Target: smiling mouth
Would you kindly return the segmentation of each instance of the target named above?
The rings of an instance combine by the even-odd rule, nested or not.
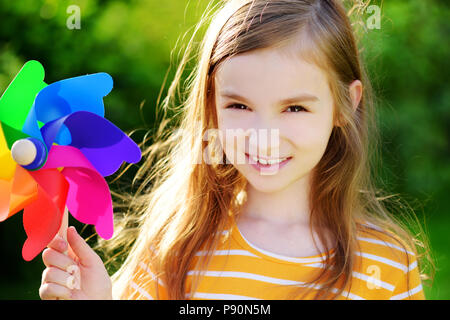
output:
[[[247,158],[252,160],[256,163],[260,165],[269,167],[275,164],[279,164],[287,161],[288,160],[292,159],[292,156],[276,158],[272,158],[266,159],[255,156],[250,155],[247,153],[245,153],[245,154]]]

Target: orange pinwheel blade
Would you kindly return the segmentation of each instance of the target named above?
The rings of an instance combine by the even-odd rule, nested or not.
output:
[[[0,180],[0,221],[6,220],[6,219],[23,209],[32,202],[36,200],[38,193],[38,187],[36,182],[32,176],[27,171],[27,170],[18,165],[16,165],[14,177],[11,181],[5,180]]]
[[[37,183],[30,173],[25,169],[18,165],[17,164],[16,172],[13,185],[10,203],[10,215],[16,213],[24,208],[29,204],[33,202],[37,198],[38,192],[38,187]]]
[[[3,221],[9,217],[10,215],[9,207],[12,187],[12,180],[1,180],[0,178],[0,221]]]

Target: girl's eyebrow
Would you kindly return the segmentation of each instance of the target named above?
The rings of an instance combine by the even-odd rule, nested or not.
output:
[[[284,99],[280,101],[279,100],[279,104],[283,104],[283,105],[297,102],[302,101],[317,101],[320,99],[314,95],[307,93],[301,93],[300,95]],[[224,90],[219,93],[223,97],[244,101],[244,102],[249,103],[249,101],[244,97],[238,94],[231,91],[225,90]]]

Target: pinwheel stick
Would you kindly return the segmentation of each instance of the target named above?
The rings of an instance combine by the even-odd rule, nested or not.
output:
[[[67,237],[68,219],[68,210],[66,205],[62,219],[61,225],[59,230],[58,233],[67,243]],[[66,253],[67,255],[67,252]]]
[[[71,275],[71,276],[67,278],[66,285],[71,289],[80,289],[80,271],[78,266],[76,265],[72,265],[67,268],[67,273],[68,271]],[[67,239],[68,217],[68,210],[66,205],[62,219],[61,226],[58,232],[59,237],[60,235],[67,243]],[[68,251],[66,251],[65,254],[68,255]]]

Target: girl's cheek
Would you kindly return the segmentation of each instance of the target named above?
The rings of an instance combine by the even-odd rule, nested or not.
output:
[[[296,121],[286,121],[283,131],[285,132],[286,136],[292,140],[300,144],[310,145],[308,144],[321,144],[327,141],[331,131],[329,122],[332,120],[325,117],[311,117],[300,119]]]

